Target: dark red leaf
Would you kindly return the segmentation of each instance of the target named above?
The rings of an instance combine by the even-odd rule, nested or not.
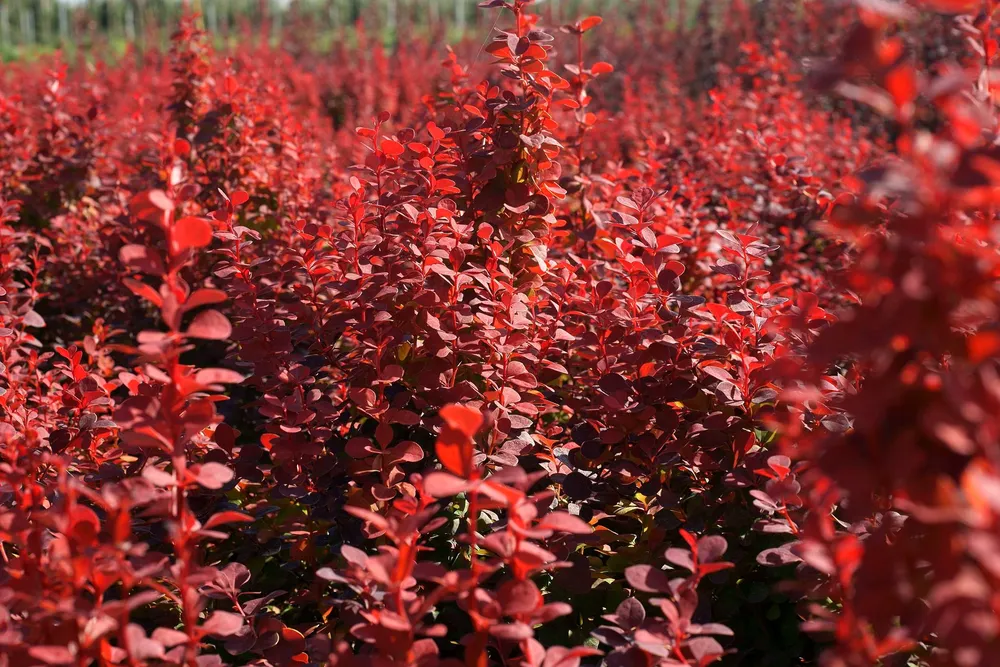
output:
[[[640,591],[650,593],[660,593],[669,591],[669,578],[666,573],[652,566],[643,564],[628,567],[625,571],[626,578],[629,584],[634,588]]]
[[[531,579],[523,580],[510,579],[501,584],[497,592],[497,596],[505,615],[514,616],[525,614],[530,614],[543,605],[542,594]]]

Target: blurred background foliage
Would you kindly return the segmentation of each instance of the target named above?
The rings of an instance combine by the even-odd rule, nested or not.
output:
[[[290,32],[299,40],[308,37],[310,45],[322,47],[343,36],[343,29],[363,24],[370,34],[377,34],[390,45],[406,32],[441,32],[444,39],[456,40],[490,20],[491,14],[477,11],[478,0],[195,0],[187,4],[202,16],[203,26],[220,43],[245,37],[249,33],[277,40]],[[34,57],[59,49],[68,52],[106,47],[121,53],[131,45],[140,50],[152,46],[163,47],[184,8],[183,0],[0,0],[0,52],[5,60]],[[536,6],[543,16],[559,21],[588,14],[619,15],[618,25],[627,25],[628,15],[640,16],[648,0],[545,0]]]

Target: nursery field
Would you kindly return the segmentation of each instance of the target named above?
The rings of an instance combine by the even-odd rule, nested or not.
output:
[[[993,0],[636,2],[627,13],[553,23],[545,2],[487,0],[474,26],[449,47],[426,31],[400,32],[390,47],[361,24],[320,47],[291,32],[214,43],[197,14],[182,16],[168,48],[49,55],[2,65],[0,92],[0,667],[214,665],[369,667],[950,666],[1000,665],[1000,161],[996,14]]]

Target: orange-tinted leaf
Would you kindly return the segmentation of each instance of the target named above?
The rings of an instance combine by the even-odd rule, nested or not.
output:
[[[473,453],[473,443],[456,431],[445,428],[438,438],[435,451],[444,468],[460,477],[467,478],[471,476],[471,461]]]
[[[446,136],[445,132],[438,127],[435,123],[431,122],[427,124],[427,130],[433,139],[439,141]]]
[[[439,413],[445,423],[436,443],[436,453],[443,466],[449,471],[463,478],[472,477],[472,459],[474,452],[473,439],[482,424],[483,418],[478,410],[455,404],[443,407]]]
[[[236,511],[229,510],[216,513],[207,520],[203,527],[205,529],[210,529],[224,524],[240,522],[249,523],[255,520],[252,516]]]
[[[1000,333],[993,331],[983,331],[975,334],[968,339],[968,352],[970,360],[975,363],[997,356],[1000,351]]]
[[[180,250],[202,247],[209,245],[212,239],[212,228],[210,223],[203,218],[191,217],[184,217],[176,222],[173,229],[173,239]]]
[[[404,146],[395,140],[389,139],[384,139],[381,145],[381,151],[392,157],[397,157],[402,154],[405,150]]]
[[[439,414],[449,428],[461,433],[471,440],[475,436],[482,424],[483,420],[482,414],[479,410],[456,404],[450,404],[441,409]]]

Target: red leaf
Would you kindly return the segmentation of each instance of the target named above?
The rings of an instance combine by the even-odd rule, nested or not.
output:
[[[150,203],[157,208],[166,212],[172,211],[175,209],[175,205],[172,199],[163,191],[159,189],[153,189],[148,192],[148,198]]]
[[[233,471],[223,464],[213,462],[209,462],[200,465],[197,469],[196,476],[197,482],[202,486],[209,489],[220,489],[233,479],[234,475]]]
[[[714,639],[710,637],[695,637],[688,640],[687,644],[688,648],[696,660],[698,665],[708,665],[714,662],[721,656],[725,654],[725,649]]]
[[[381,151],[391,157],[397,157],[402,154],[405,150],[404,146],[395,140],[389,139],[384,139],[381,145]]]
[[[581,658],[602,655],[602,653],[599,649],[587,647],[576,647],[571,649],[559,646],[553,646],[547,652],[543,667],[578,667],[581,663]]]
[[[356,437],[350,439],[345,446],[345,452],[353,458],[360,459],[365,458],[373,454],[378,453],[378,450],[374,448],[370,438]]]
[[[28,654],[32,657],[46,664],[53,665],[61,665],[72,664],[76,661],[73,655],[65,646],[51,645],[44,646],[32,646],[28,648]]]
[[[599,16],[592,16],[582,19],[579,23],[579,28],[581,32],[585,32],[601,24],[604,20]]]
[[[132,270],[151,275],[163,275],[164,271],[164,263],[159,253],[152,249],[145,246],[134,244],[129,244],[122,247],[119,252],[119,259]]]
[[[712,563],[699,564],[698,569],[699,575],[703,576],[707,576],[716,572],[721,571],[735,567],[734,563],[728,562],[714,562]]]
[[[249,195],[246,191],[242,190],[238,190],[233,192],[230,198],[233,206],[239,206],[245,203],[249,200]]]
[[[791,471],[791,461],[788,456],[780,455],[773,455],[767,459],[768,467],[775,472],[781,480]]]
[[[525,623],[518,622],[508,624],[504,623],[491,625],[489,631],[491,635],[500,639],[510,642],[516,642],[529,639],[534,635],[531,627]]]
[[[44,328],[46,325],[44,319],[34,310],[29,310],[22,316],[22,321],[25,326],[36,328]]]
[[[212,239],[212,226],[206,219],[195,217],[184,217],[174,223],[172,239],[180,251],[190,248],[197,248],[209,245]]]
[[[439,437],[436,444],[436,453],[443,466],[451,472],[464,478],[469,478],[472,472],[473,443],[454,431],[445,429]]]
[[[173,473],[165,471],[154,466],[146,466],[142,472],[142,477],[152,484],[162,487],[168,487],[174,484],[176,479]]]
[[[630,629],[638,627],[643,623],[646,617],[646,612],[641,602],[634,598],[627,598],[619,604],[615,611],[614,616],[617,623],[622,629]]]
[[[668,270],[674,273],[678,276],[683,275],[685,271],[685,267],[682,263],[675,261],[668,261],[664,267],[665,270]]]
[[[626,579],[631,586],[637,590],[650,593],[665,592],[669,591],[669,578],[665,572],[649,565],[642,564],[629,567],[625,570]]]
[[[436,452],[439,459],[447,470],[464,478],[470,478],[473,472],[472,459],[474,451],[473,438],[481,426],[483,419],[482,415],[478,410],[455,404],[443,407],[439,414],[445,422],[436,444]]]
[[[575,534],[589,534],[593,532],[593,528],[587,523],[581,519],[566,512],[557,511],[546,514],[537,525],[538,528],[553,530],[559,532],[563,532]]]
[[[163,213],[174,210],[174,204],[162,190],[149,190],[136,195],[129,201],[129,209],[134,217],[144,221],[162,224],[163,218]]]
[[[666,550],[665,556],[667,561],[680,567],[693,571],[695,568],[692,553],[685,549],[673,547]]]
[[[916,73],[911,65],[907,63],[903,63],[889,71],[885,78],[885,85],[899,111],[904,111],[917,98],[917,84]]]
[[[196,316],[188,328],[186,334],[188,337],[212,340],[226,340],[231,334],[232,330],[231,325],[228,320],[223,314],[216,310],[208,310],[200,313]]]
[[[696,548],[697,541],[695,537],[688,531],[682,528],[678,532],[692,550]]]
[[[240,512],[230,510],[217,513],[210,517],[203,526],[204,529],[211,529],[220,525],[231,523],[242,522],[249,523],[255,521],[254,517],[248,515]]]
[[[163,301],[159,293],[147,284],[140,281],[129,278],[125,278],[121,281],[136,295],[146,299],[158,307],[162,306]]]
[[[483,419],[482,413],[478,410],[457,404],[451,404],[442,408],[439,412],[439,414],[449,428],[460,433],[469,439],[472,440],[482,425]]]
[[[199,629],[204,634],[209,634],[221,637],[231,636],[237,633],[243,626],[243,616],[234,613],[222,611],[215,611],[205,622]]]
[[[380,376],[380,380],[387,382],[395,382],[403,378],[404,374],[404,370],[401,366],[393,364],[394,365],[389,365],[382,369]]]
[[[345,506],[344,511],[373,525],[379,530],[384,531],[388,529],[389,525],[385,517],[366,509],[352,506]]]
[[[529,579],[523,580],[509,579],[501,585],[497,592],[497,597],[505,615],[512,616],[523,614],[530,614],[543,605],[543,597],[537,586]]]
[[[360,567],[364,567],[369,559],[366,553],[356,548],[349,545],[342,545],[340,549],[340,553],[347,562],[354,564]]]
[[[424,456],[423,450],[417,443],[410,441],[405,441],[390,449],[387,453],[387,458],[394,463],[399,461],[408,462],[414,462],[422,460]]]
[[[932,10],[944,13],[956,14],[973,12],[981,6],[981,0],[920,0],[920,4]]]
[[[154,630],[151,637],[162,644],[167,648],[179,645],[187,641],[188,638],[186,633],[171,628],[159,627]]]
[[[469,483],[465,479],[443,472],[435,471],[427,474],[423,481],[424,491],[429,495],[436,498],[441,498],[450,497],[466,491],[469,487]]]
[[[201,385],[232,384],[242,383],[245,377],[231,370],[218,368],[211,368],[198,371],[195,377],[196,382]]]
[[[187,311],[201,306],[224,302],[228,296],[222,290],[205,288],[197,290],[189,296],[187,300],[184,304],[184,310]]]
[[[82,505],[75,505],[69,517],[72,535],[79,542],[90,543],[100,531],[100,521],[94,510]]]
[[[685,269],[684,265],[676,261],[668,261],[657,277],[657,283],[660,288],[665,291],[673,291],[679,288],[679,283],[678,278],[684,273]]]
[[[445,132],[438,127],[434,122],[428,122],[427,129],[429,133],[434,140],[439,141],[446,136]]]
[[[598,62],[591,66],[590,70],[593,75],[597,75],[610,73],[614,71],[614,67],[610,63],[604,62]]]
[[[375,392],[370,389],[361,387],[355,387],[350,390],[349,394],[350,398],[362,408],[367,409],[373,406],[376,400]]]
[[[975,334],[969,338],[967,344],[970,361],[977,363],[996,356],[1000,353],[1000,333],[993,331],[984,331]]]

